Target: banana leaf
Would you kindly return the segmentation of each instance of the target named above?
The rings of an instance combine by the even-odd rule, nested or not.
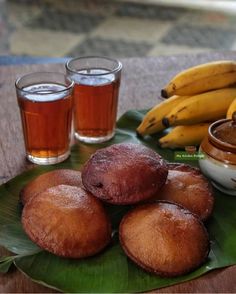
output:
[[[39,166],[18,176],[0,187],[0,245],[9,250],[13,255],[6,257],[0,257],[0,272],[7,272],[12,264],[36,282],[64,292],[140,292],[160,288],[196,278],[214,269],[236,264],[236,198],[215,190],[215,206],[213,215],[206,225],[208,230],[211,242],[211,249],[208,259],[201,267],[187,275],[175,278],[163,278],[146,272],[134,264],[124,253],[119,243],[118,236],[118,226],[122,216],[131,208],[127,206],[119,206],[105,205],[112,220],[113,228],[113,236],[112,243],[102,252],[93,257],[77,260],[61,258],[42,250],[30,241],[22,229],[20,218],[22,208],[18,201],[20,189],[28,182],[38,175],[47,171],[58,168],[67,168],[80,169],[83,164],[96,149],[116,143],[127,141],[145,145],[153,149],[163,156],[168,161],[174,161],[174,151],[161,149],[157,145],[157,136],[149,136],[140,139],[136,134],[135,129],[141,121],[145,111],[138,111],[134,110],[124,114],[117,123],[116,135],[114,139],[104,144],[96,145],[89,145],[78,143],[73,146],[70,159],[58,165],[45,167]],[[197,161],[189,161],[190,164],[197,165]]]

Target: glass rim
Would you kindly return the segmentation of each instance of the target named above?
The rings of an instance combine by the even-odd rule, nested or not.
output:
[[[119,71],[122,69],[122,64],[119,60],[110,58],[105,56],[98,56],[93,55],[89,56],[85,56],[73,58],[67,61],[65,65],[66,68],[69,72],[77,74],[83,76],[102,76],[118,72]],[[110,70],[109,69],[107,73],[81,73],[77,71],[79,70],[74,69],[70,66],[70,62],[71,63],[78,60],[89,59],[96,59],[94,58],[101,59],[102,59],[114,62],[118,65],[114,68],[115,69]]]
[[[19,82],[24,78],[26,78],[33,75],[47,74],[51,74],[58,75],[62,76],[69,81],[70,81],[70,84],[68,86],[64,85],[65,87],[65,89],[60,90],[56,90],[50,93],[37,93],[37,95],[41,95],[41,96],[53,94],[58,93],[62,93],[71,89],[72,89],[75,83],[72,79],[65,74],[57,72],[45,72],[41,71],[43,72],[34,72],[26,74],[16,79],[15,84],[16,91],[17,90],[27,94],[33,94],[33,92],[31,91],[26,90],[22,89],[19,85]]]

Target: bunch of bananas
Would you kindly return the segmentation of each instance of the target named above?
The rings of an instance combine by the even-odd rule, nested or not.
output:
[[[199,145],[207,132],[210,122],[226,117],[231,119],[233,114],[236,110],[236,62],[232,61],[217,61],[199,65],[188,69],[177,74],[165,87],[161,92],[163,97],[167,99],[153,107],[145,116],[137,129],[137,133],[142,136],[159,132],[168,127],[175,126],[170,132],[159,140],[160,145],[164,148],[183,148],[189,145]]]

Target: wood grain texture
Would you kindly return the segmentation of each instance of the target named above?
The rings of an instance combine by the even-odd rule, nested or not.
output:
[[[191,66],[213,60],[230,59],[236,59],[236,52],[213,52],[195,55],[185,55],[165,57],[133,58],[121,60],[123,64],[122,80],[121,84],[119,104],[119,116],[127,110],[132,109],[139,109],[151,107],[161,100],[159,97],[160,90],[171,77],[181,70]],[[26,170],[34,166],[26,161],[24,147],[20,117],[17,104],[14,85],[15,79],[24,74],[37,71],[48,71],[65,72],[63,64],[43,64],[41,65],[9,66],[4,66],[0,67],[0,184],[5,182]],[[180,284],[155,291],[152,293],[223,293],[232,293],[236,292],[236,265],[222,270],[216,270],[192,281]],[[33,282],[20,272],[13,268],[7,275],[0,275],[0,293],[11,293],[15,292],[20,293],[49,293],[56,292]],[[2,248],[0,248],[0,256],[8,253]]]

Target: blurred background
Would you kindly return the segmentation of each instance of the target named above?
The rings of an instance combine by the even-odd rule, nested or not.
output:
[[[202,52],[212,50],[236,50],[236,1],[198,0],[142,0],[124,1],[112,0],[108,1],[98,0],[0,0],[0,56],[6,56],[10,55],[60,57],[90,55],[102,55],[116,57],[125,57],[150,56]]]

